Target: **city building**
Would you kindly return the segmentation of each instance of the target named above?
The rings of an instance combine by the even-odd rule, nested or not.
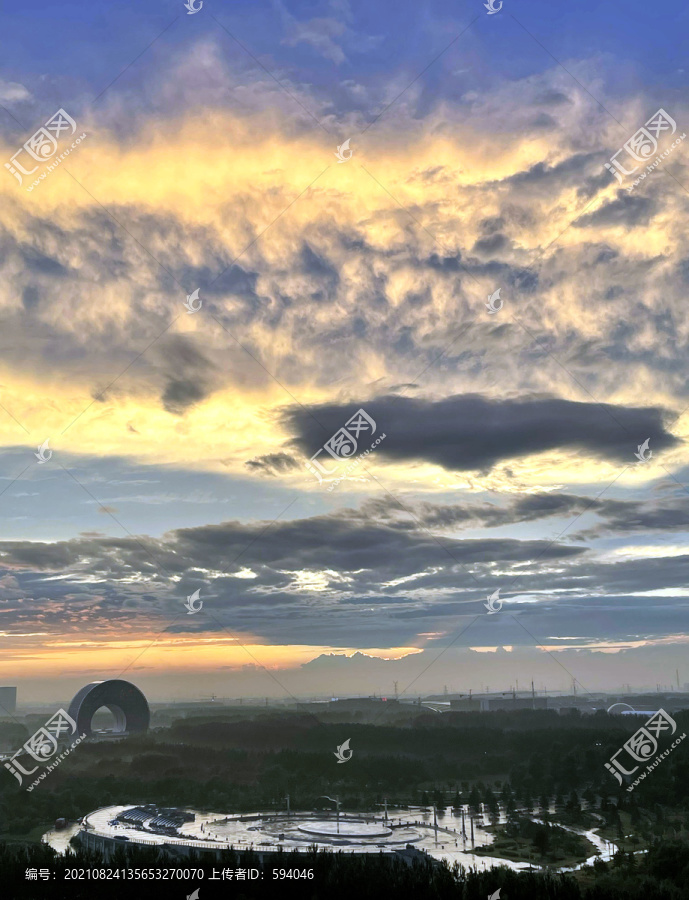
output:
[[[0,689],[0,718],[4,716],[14,714],[16,711],[17,687],[9,686],[2,686]]]

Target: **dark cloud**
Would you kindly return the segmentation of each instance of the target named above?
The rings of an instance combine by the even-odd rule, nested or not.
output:
[[[594,153],[579,153],[570,156],[555,165],[549,165],[545,162],[536,163],[529,169],[509,177],[505,181],[517,186],[522,185],[532,187],[536,187],[546,183],[554,189],[556,185],[561,188],[567,185],[578,183],[583,176],[587,174],[593,164],[598,162],[599,155]]]
[[[547,113],[542,112],[534,118],[531,123],[531,127],[536,130],[552,130],[558,127],[557,121]]]
[[[160,538],[141,536],[115,539],[93,533],[58,542],[0,541],[0,599],[6,600],[4,621],[8,629],[32,627],[78,633],[87,619],[93,629],[122,631],[156,625],[167,616],[171,632],[218,631],[217,622],[276,641],[353,646],[401,646],[420,632],[433,631],[467,612],[480,614],[485,597],[499,585],[510,612],[524,616],[532,635],[577,635],[581,640],[638,638],[639,633],[680,633],[688,600],[682,596],[689,557],[597,559],[585,546],[543,539],[485,538],[460,539],[434,536],[426,529],[448,527],[463,519],[490,525],[581,513],[591,501],[579,496],[539,494],[510,500],[503,508],[487,504],[467,507],[422,503],[411,509],[418,519],[401,520],[390,497],[370,499],[361,508],[291,521],[228,522],[172,531]],[[213,617],[179,621],[178,614],[185,596],[199,587]],[[595,501],[593,507],[600,514],[625,516],[626,501]],[[477,622],[471,641],[495,643],[496,622],[486,635],[486,623]],[[663,588],[669,595],[651,598],[633,595]],[[310,579],[326,576],[327,587],[310,586]],[[533,598],[530,604],[518,605],[524,593]]]
[[[203,385],[196,381],[191,380],[171,379],[168,383],[161,398],[164,406],[167,411],[175,414],[180,415],[186,410],[186,408],[203,399],[207,395]]]
[[[582,552],[582,548],[554,545],[546,551],[545,542],[508,539],[442,540],[441,546],[432,535],[421,529],[405,533],[380,522],[357,522],[339,515],[326,515],[272,524],[269,540],[256,540],[266,527],[266,523],[245,524],[232,522],[171,532],[165,551],[174,550],[178,561],[188,560],[188,564],[215,569],[231,566],[235,555],[255,540],[249,557],[256,563],[291,571],[329,569],[342,572],[369,571],[379,580],[420,572],[429,566],[462,563],[527,560],[543,552],[555,558],[574,556]]]
[[[27,246],[22,249],[21,257],[28,271],[41,275],[46,275],[52,278],[66,276],[69,270],[54,257],[42,252],[38,248]]]
[[[329,293],[335,288],[339,282],[339,274],[337,270],[327,258],[319,253],[315,248],[306,243],[302,246],[301,255],[301,264],[304,272],[309,275],[314,276],[317,282],[322,283]]]
[[[214,366],[189,338],[182,335],[172,335],[160,347],[161,364],[165,371],[166,384],[161,398],[164,408],[173,414],[180,415],[189,407],[202,400],[211,392],[211,381],[209,375]]]
[[[448,591],[460,599],[475,599],[480,586],[496,565],[504,573],[538,561],[557,561],[558,568],[584,554],[586,548],[544,540],[438,538],[419,527],[400,529],[391,524],[358,518],[346,512],[290,521],[244,523],[236,521],[169,532],[160,539],[147,536],[112,538],[85,534],[71,540],[52,543],[22,541],[0,542],[0,597],[8,597],[7,626],[21,627],[37,619],[62,631],[79,631],[87,615],[92,628],[134,627],[133,615],[139,628],[162,615],[174,620],[184,597],[199,587],[216,617],[231,614],[233,626],[282,640],[304,642],[306,630],[314,644],[345,630],[370,638],[375,629],[384,644],[390,637],[390,615],[400,622],[395,640],[414,637],[417,619],[444,613]],[[184,621],[175,625],[177,631],[216,630],[216,620],[201,624]],[[311,578],[323,578],[326,572],[327,590],[309,586]],[[38,584],[41,598],[27,607],[20,597],[37,596]],[[396,585],[399,579],[411,582],[403,594]],[[3,590],[2,575],[11,575],[12,584]],[[57,582],[50,579],[52,572],[61,575]]]
[[[637,407],[579,402],[546,397],[509,400],[491,400],[476,394],[465,394],[437,401],[387,395],[365,402],[365,411],[375,420],[378,434],[386,433],[386,439],[376,447],[376,454],[397,461],[424,460],[454,471],[487,471],[500,462],[554,450],[583,450],[597,458],[632,464],[637,445],[649,437],[651,447],[659,452],[679,442],[663,425],[665,412],[657,407]],[[337,432],[356,411],[358,405],[324,404],[307,410],[292,407],[283,416],[284,424],[295,434],[294,445],[310,458],[329,437]],[[361,442],[362,450],[372,442],[367,435]]]
[[[482,232],[487,235],[503,230],[506,225],[506,221],[504,217],[500,216],[493,216],[480,221],[479,226]]]
[[[571,518],[588,510],[594,511],[604,506],[603,502],[576,495],[556,493],[539,493],[508,498],[508,502],[499,504],[494,502],[481,503],[439,504],[426,501],[412,502],[391,496],[371,498],[363,502],[359,509],[342,510],[340,514],[355,519],[383,521],[393,527],[405,530],[421,527],[440,531],[465,527],[497,527],[558,517]]]
[[[601,524],[595,526],[573,537],[577,538],[600,536],[611,533],[642,532],[689,532],[689,497],[685,497],[672,501],[664,501],[660,503],[612,500],[593,501],[592,508],[602,520]]]
[[[505,250],[509,245],[509,241],[504,234],[496,233],[489,237],[482,238],[476,241],[473,248],[474,252],[490,255]]]
[[[648,224],[657,211],[657,204],[650,198],[642,195],[625,193],[620,191],[617,199],[606,204],[594,212],[582,216],[574,221],[573,225],[578,228],[595,227],[624,226],[630,228]]]
[[[22,294],[22,304],[27,311],[33,309],[38,305],[40,296],[39,291],[32,284],[23,289]]]
[[[448,257],[449,256],[441,257],[437,254],[433,254],[427,259],[426,264],[430,268],[448,273],[457,273],[461,271],[461,254],[458,252],[456,256]]]
[[[129,578],[133,571],[177,575],[191,569],[238,571],[249,561],[276,569],[292,571],[330,569],[343,572],[367,570],[385,577],[418,572],[429,566],[441,564],[528,560],[545,551],[547,542],[510,539],[443,540],[441,545],[423,528],[405,532],[380,522],[356,520],[346,515],[333,514],[276,523],[230,521],[214,525],[177,529],[158,539],[145,536],[117,538],[79,538],[53,543],[21,541],[0,543],[0,563],[50,571],[61,569],[76,572],[85,565],[89,572]],[[566,558],[583,552],[583,548],[552,544],[546,551],[549,558]],[[258,541],[269,525],[270,539]]]
[[[662,532],[689,531],[689,497],[685,495],[675,500],[666,500],[660,503],[635,500],[601,499],[557,492],[541,492],[508,498],[507,502],[440,504],[426,501],[411,502],[386,496],[368,499],[356,510],[344,510],[340,513],[355,519],[371,519],[385,522],[396,529],[407,530],[422,527],[440,531],[482,527],[489,528],[507,526],[553,518],[573,519],[587,513],[595,515],[601,522],[571,537],[578,541],[628,532]]]
[[[552,493],[540,493],[519,497],[503,507],[488,504],[459,506],[434,504],[425,502],[419,505],[420,521],[429,528],[451,528],[463,522],[491,527],[535,521],[555,517],[573,517],[591,508],[594,502],[586,498],[568,494]]]
[[[294,457],[287,453],[281,452],[261,456],[248,461],[245,464],[248,468],[266,473],[273,476],[279,473],[283,473],[293,469],[299,468],[300,464]]]
[[[535,105],[554,106],[565,104],[571,105],[572,103],[571,99],[566,95],[560,91],[555,89],[547,89],[536,97],[534,103]]]

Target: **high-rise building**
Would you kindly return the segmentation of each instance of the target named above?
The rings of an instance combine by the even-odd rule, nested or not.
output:
[[[15,687],[7,686],[1,687],[0,685],[0,717],[14,714],[16,710],[17,688]]]

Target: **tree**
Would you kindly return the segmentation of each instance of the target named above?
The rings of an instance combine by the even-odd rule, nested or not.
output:
[[[542,857],[549,850],[550,842],[549,827],[544,825],[538,825],[533,835],[533,843],[535,848]]]
[[[576,791],[572,790],[566,805],[566,809],[570,812],[575,814],[581,812],[581,807],[579,799]]]

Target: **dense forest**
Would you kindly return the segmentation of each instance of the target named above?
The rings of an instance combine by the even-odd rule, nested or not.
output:
[[[644,898],[684,897],[689,873],[689,753],[670,754],[632,794],[619,787],[603,765],[635,729],[631,720],[604,714],[586,717],[541,711],[432,715],[423,714],[403,724],[331,723],[302,714],[247,710],[240,714],[219,711],[173,722],[168,726],[120,741],[86,742],[30,794],[20,788],[8,772],[0,777],[0,840],[7,840],[6,865],[20,867],[21,852],[52,854],[48,847],[23,850],[24,842],[37,841],[59,816],[73,821],[96,808],[110,804],[151,802],[223,812],[281,809],[289,792],[292,809],[318,809],[321,794],[336,792],[348,811],[378,810],[386,797],[390,806],[435,805],[441,810],[462,804],[481,811],[489,829],[504,812],[508,821],[495,830],[496,846],[515,849],[507,858],[530,858],[539,866],[560,864],[562,857],[585,859],[572,834],[560,826],[595,827],[622,849],[612,864],[597,862],[595,867],[560,880],[501,870],[502,882],[477,874],[435,870],[420,879],[427,887],[418,896],[486,897],[504,884],[501,900],[511,897],[639,897],[644,883]],[[328,858],[322,864],[331,873],[351,865],[351,878],[367,885],[376,882],[363,862]],[[333,752],[347,737],[355,754],[347,765],[336,765]],[[324,875],[320,885],[301,885],[302,896],[333,896],[333,889],[318,893],[328,881]],[[414,871],[403,867],[395,877],[412,879],[407,886],[416,892]],[[688,730],[689,713],[676,714],[679,729]],[[54,897],[35,884],[33,897]],[[245,886],[242,891],[261,891],[261,885]]]
[[[431,802],[449,806],[459,796],[467,803],[473,788],[483,803],[488,789],[498,794],[507,786],[518,807],[537,808],[544,797],[564,808],[573,795],[607,809],[644,810],[657,820],[662,809],[689,809],[689,752],[673,753],[630,795],[604,769],[604,763],[634,731],[629,720],[603,714],[590,717],[562,716],[542,710],[512,713],[451,714],[440,717],[422,716],[409,725],[327,724],[302,715],[262,714],[232,721],[221,716],[179,720],[171,726],[116,742],[89,742],[82,745],[31,794],[25,793],[7,772],[0,779],[0,833],[23,834],[40,823],[50,824],[58,815],[72,819],[104,804],[147,801],[229,811],[280,808],[289,792],[293,808],[312,809],[322,793],[337,790],[347,810],[373,809],[387,796],[391,804]],[[348,765],[335,765],[333,751],[348,737],[355,755]],[[676,714],[681,730],[689,728],[689,713]]]

